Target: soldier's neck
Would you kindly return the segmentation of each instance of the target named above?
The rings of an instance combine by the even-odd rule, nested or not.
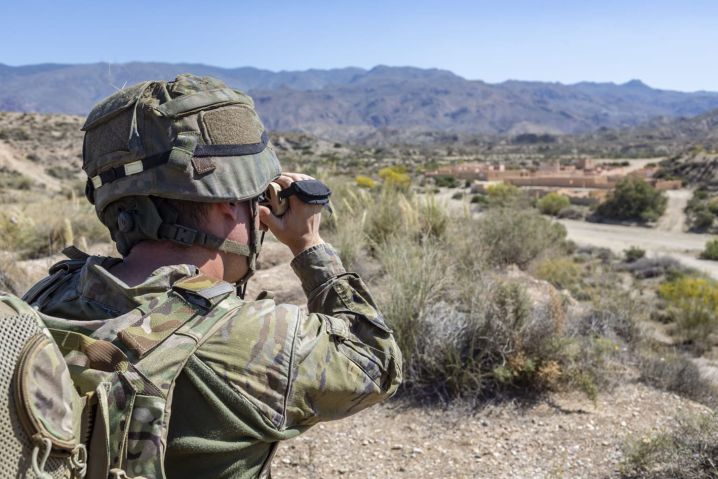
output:
[[[242,265],[232,264],[223,253],[198,246],[184,247],[165,241],[143,241],[134,246],[128,255],[119,263],[109,270],[112,274],[131,287],[141,284],[155,271],[161,267],[182,264],[189,264],[198,267],[201,273],[207,276],[232,282],[243,276],[246,271],[246,262],[244,266],[244,271],[240,271]]]

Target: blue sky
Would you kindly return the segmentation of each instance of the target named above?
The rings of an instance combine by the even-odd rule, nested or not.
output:
[[[718,0],[655,0],[454,1],[412,0],[317,1],[309,0],[259,2],[251,0],[219,1],[107,0],[3,0],[0,12],[0,64],[21,65],[45,62],[70,63],[152,61],[203,63],[227,67],[252,66],[274,70],[296,70],[356,66],[368,68],[379,64],[445,68],[467,78],[496,82],[512,79],[574,83],[582,80],[624,82],[637,77],[653,87],[688,91],[703,90],[718,91]]]

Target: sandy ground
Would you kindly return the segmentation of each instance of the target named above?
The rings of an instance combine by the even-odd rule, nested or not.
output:
[[[61,181],[47,174],[44,168],[45,164],[36,163],[19,159],[21,154],[17,152],[9,145],[5,141],[0,141],[0,168],[10,171],[21,173],[46,188],[53,191],[59,191],[61,187]]]
[[[601,396],[594,403],[579,393],[555,394],[530,406],[506,403],[473,411],[457,407],[447,409],[406,407],[398,400],[370,409],[344,420],[321,424],[295,439],[281,444],[274,462],[273,475],[274,479],[293,478],[507,478],[556,479],[603,478],[615,476],[624,454],[626,441],[643,439],[648,434],[673,427],[681,416],[709,411],[705,407],[672,394],[655,390],[641,384],[627,384]]]

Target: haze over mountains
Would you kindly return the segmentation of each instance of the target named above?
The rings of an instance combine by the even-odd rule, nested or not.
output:
[[[119,64],[96,63],[75,65],[46,64],[15,67],[0,64],[0,110],[51,113],[86,114],[95,102],[122,87],[149,79],[171,79],[180,73],[188,72],[222,78],[228,85],[248,91],[253,97],[268,129],[285,131],[296,130],[335,139],[361,139],[383,132],[397,132],[404,136],[427,131],[512,135],[522,133],[576,133],[592,131],[602,127],[615,128],[638,125],[660,117],[667,119],[697,116],[718,108],[718,92],[688,93],[653,89],[637,80],[621,84],[584,82],[572,85],[539,82],[511,81],[495,84],[465,79],[445,70],[379,66],[369,70],[350,68],[288,72],[274,72],[248,67],[230,69],[194,64],[138,63]]]

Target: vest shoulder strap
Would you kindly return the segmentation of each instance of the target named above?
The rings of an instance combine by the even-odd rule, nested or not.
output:
[[[57,262],[50,267],[48,276],[37,283],[25,293],[22,299],[28,303],[35,305],[41,305],[44,298],[46,298],[62,284],[69,279],[70,276],[81,269],[90,257],[88,254],[83,252],[74,246],[69,246],[62,251],[68,259]]]

